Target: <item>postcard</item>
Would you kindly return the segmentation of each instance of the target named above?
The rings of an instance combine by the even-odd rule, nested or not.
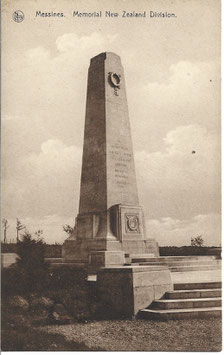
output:
[[[221,113],[220,83],[221,37],[221,1],[199,0],[101,0],[4,0],[2,4],[2,119],[1,123],[2,199],[2,351],[221,351],[221,141],[220,137]]]

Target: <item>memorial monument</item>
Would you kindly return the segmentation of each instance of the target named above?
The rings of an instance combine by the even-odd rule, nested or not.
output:
[[[139,204],[129,118],[123,67],[119,56],[109,51],[98,55],[91,59],[88,75],[84,140],[80,194],[79,211],[76,221],[73,235],[66,240],[63,246],[63,256],[64,260],[87,266],[92,271],[107,266],[122,266],[125,262],[126,255],[152,254],[158,257],[158,245],[154,239],[150,239],[145,230],[143,209]]]

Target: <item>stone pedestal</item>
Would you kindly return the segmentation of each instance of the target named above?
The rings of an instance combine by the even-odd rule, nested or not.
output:
[[[90,252],[89,265],[89,273],[97,273],[97,272],[100,268],[104,267],[123,266],[125,262],[125,258],[124,253],[123,251],[92,251]]]
[[[139,310],[148,307],[154,300],[162,297],[165,292],[174,290],[169,269],[165,266],[130,266],[128,267],[117,267],[101,269],[97,274],[97,290],[102,303],[104,304],[114,312],[114,315],[130,317],[137,314]]]

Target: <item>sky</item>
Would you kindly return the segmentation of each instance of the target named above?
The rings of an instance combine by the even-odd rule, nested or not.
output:
[[[87,82],[87,74],[90,58],[102,52],[109,51],[114,52],[120,56],[124,68],[140,204],[144,207],[148,238],[156,238],[160,245],[190,245],[191,238],[201,234],[206,245],[220,245],[220,49],[220,1],[204,0],[112,1],[51,0],[43,1],[7,0],[2,6],[2,148],[2,218],[8,219],[10,227],[7,231],[8,240],[15,239],[16,218],[20,219],[31,233],[42,228],[45,241],[63,243],[66,237],[61,225],[69,224],[73,226],[78,210]],[[72,11],[91,12],[100,11],[104,12],[110,10],[122,14],[122,10],[147,12],[147,18],[75,18]],[[176,18],[149,18],[150,11],[176,13]],[[65,17],[36,17],[36,11],[49,12],[63,12]],[[22,23],[13,22],[12,15],[15,10],[23,10],[25,17]]]

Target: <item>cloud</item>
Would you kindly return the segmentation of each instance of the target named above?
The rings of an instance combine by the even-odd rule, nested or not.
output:
[[[5,75],[3,96],[4,104],[2,114],[11,117],[17,116],[21,118],[25,118],[26,122],[22,124],[22,130],[27,137],[32,134],[34,143],[41,136],[45,136],[47,131],[48,138],[56,138],[67,141],[71,144],[72,139],[76,145],[82,144],[82,138],[85,113],[85,106],[88,69],[90,58],[105,50],[111,50],[116,41],[116,35],[104,35],[93,31],[90,35],[82,36],[75,33],[66,33],[56,39],[54,44],[49,48],[42,46],[38,46],[27,50],[17,58],[10,58],[10,64],[5,63],[3,75]],[[22,144],[20,134],[18,134],[18,125],[16,122],[15,127],[10,127],[11,133],[16,136],[18,145]],[[11,94],[5,95],[6,92]]]
[[[207,214],[215,211],[220,213],[220,139],[219,135],[209,132],[205,127],[197,125],[190,125],[188,126],[181,126],[172,131],[168,132],[164,140],[165,148],[161,151],[150,153],[143,151],[135,153],[136,168],[138,183],[141,188],[139,191],[143,206],[145,206],[146,212],[151,218],[156,217],[167,216],[182,218],[197,215],[202,213]]]
[[[172,245],[180,246],[185,245],[190,245],[192,237],[195,237],[201,235],[204,241],[204,244],[210,246],[219,246],[221,242],[221,215],[217,214],[211,214],[207,215],[198,215],[193,217],[193,218],[181,220],[177,219],[173,219],[169,217],[164,218],[147,220],[146,222],[147,232],[147,238],[155,238],[161,246]]]
[[[4,212],[7,219],[7,214],[16,217],[16,216],[29,217],[51,215],[60,213],[63,215],[70,215],[78,207],[78,196],[81,167],[81,149],[74,146],[67,146],[58,139],[55,140],[51,139],[41,144],[41,150],[38,154],[32,153],[18,160],[14,168],[5,180],[3,175],[4,207]]]
[[[214,98],[209,96],[216,90],[217,95],[220,83],[219,70],[219,62],[199,62],[193,63],[185,61],[182,61],[171,65],[169,68],[168,75],[164,76],[164,79],[159,82],[149,82],[142,86],[141,95],[148,96],[149,102],[154,102],[154,107],[159,108],[163,107],[167,108],[166,104],[177,106],[178,109],[180,105],[184,105],[185,109],[191,109],[187,106],[197,106],[198,109],[203,109],[200,104],[202,99],[206,105],[207,99],[210,101]],[[216,106],[212,108],[218,109]],[[219,99],[218,95],[217,99]]]
[[[92,32],[89,36],[83,36],[79,37],[76,33],[67,33],[60,36],[56,39],[56,46],[59,52],[66,52],[75,51],[78,53],[76,54],[81,53],[82,57],[86,51],[100,51],[100,49],[105,52],[105,46],[106,46],[111,43],[115,40],[117,36],[115,35],[109,35],[103,36],[103,35],[96,32]]]
[[[158,150],[162,143],[163,138],[167,132],[174,129],[178,126],[185,126],[191,123],[204,126],[209,130],[215,131],[220,131],[220,67],[219,63],[215,61],[206,63],[202,62],[191,63],[191,62],[182,61],[172,65],[163,72],[164,77],[158,81],[143,83],[143,80],[137,80],[132,77],[129,78],[128,94],[130,106],[130,113],[133,130],[133,136],[136,143],[136,149],[141,149],[146,146],[149,151]],[[141,136],[141,140],[137,137]],[[148,79],[151,76],[147,75]],[[142,119],[135,119],[138,117]]]

